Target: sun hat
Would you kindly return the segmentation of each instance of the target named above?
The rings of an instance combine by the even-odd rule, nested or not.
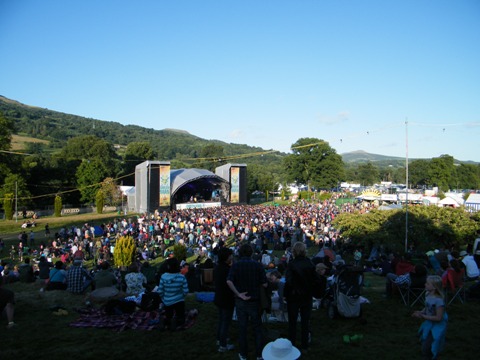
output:
[[[280,338],[276,340],[267,344],[264,348],[262,352],[262,356],[264,360],[297,360],[300,356],[300,352],[297,348],[293,346],[290,340],[284,338]]]
[[[467,254],[468,253],[464,250],[462,250],[459,255],[462,257],[466,256]]]

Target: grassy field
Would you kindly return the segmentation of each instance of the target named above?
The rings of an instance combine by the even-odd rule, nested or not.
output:
[[[89,214],[67,215],[60,217],[49,216],[47,217],[41,217],[36,220],[36,227],[24,229],[29,234],[32,229],[35,233],[37,241],[44,238],[44,228],[48,222],[52,236],[63,227],[76,225],[81,226],[86,223],[97,225],[107,222],[116,218],[122,217],[116,213],[106,213],[102,214],[90,213]],[[0,220],[0,237],[7,241],[10,240],[17,239],[18,234],[24,230],[21,226],[25,219],[18,217],[18,220]]]
[[[40,282],[32,284],[15,283],[6,286],[16,293],[15,321],[19,326],[6,330],[6,319],[2,318],[0,329],[0,359],[58,359],[66,357],[80,359],[97,359],[101,357],[112,359],[151,359],[155,358],[174,359],[237,359],[237,352],[220,354],[216,352],[215,336],[217,315],[215,306],[211,303],[204,304],[195,301],[195,293],[187,296],[187,309],[196,308],[200,312],[194,327],[181,332],[127,330],[123,332],[93,328],[73,328],[68,325],[79,317],[74,309],[83,306],[85,297],[73,295],[64,291],[39,292]],[[325,309],[313,310],[312,321],[313,342],[309,353],[302,359],[421,359],[420,346],[416,333],[421,321],[410,317],[413,310],[403,305],[399,297],[388,299],[383,297],[385,279],[366,272],[363,294],[371,303],[362,305],[363,317],[356,319],[329,319]],[[476,349],[480,349],[478,338],[480,323],[477,313],[480,305],[478,301],[469,301],[465,304],[453,304],[447,308],[450,319],[445,348],[440,359],[478,359]],[[114,215],[99,217],[93,215],[52,219],[39,219],[52,225],[52,234],[54,228],[91,221],[106,221]],[[286,337],[287,323],[265,323],[265,334],[268,341],[279,337]],[[343,335],[363,334],[363,339],[355,343],[347,344],[343,342]],[[68,315],[62,316],[54,315],[50,307],[60,305],[67,309]],[[2,231],[10,225],[0,222],[3,237],[15,239],[16,231],[8,233]],[[237,337],[237,323],[233,322],[230,337],[235,345]]]
[[[123,332],[92,328],[81,329],[69,327],[69,323],[79,317],[73,309],[83,305],[83,296],[77,296],[61,291],[46,292],[42,297],[38,290],[39,284],[14,284],[9,286],[16,294],[16,311],[15,320],[18,324],[17,328],[5,330],[5,318],[1,328],[0,355],[2,359],[59,359],[65,356],[81,359],[92,359],[102,357],[112,358],[151,359],[159,357],[169,359],[236,359],[236,353],[220,354],[216,352],[215,338],[216,310],[212,303],[202,304],[197,302],[193,294],[187,297],[187,307],[200,310],[196,324],[191,328],[182,332],[174,332],[127,330]],[[364,295],[371,303],[363,305],[363,314],[361,319],[328,319],[325,308],[314,311],[312,317],[313,343],[306,359],[421,359],[420,348],[416,334],[420,322],[410,317],[411,310],[402,304],[399,298],[383,299],[382,294],[384,279],[368,273],[366,279],[369,286],[364,289]],[[450,320],[445,350],[441,359],[477,359],[478,339],[479,320],[476,313],[480,304],[471,302],[463,305],[451,305],[448,309]],[[287,323],[266,323],[265,328],[267,339],[286,336]],[[363,334],[363,339],[356,344],[344,344],[343,335]],[[55,305],[62,305],[68,310],[68,316],[56,316],[49,308]],[[231,336],[233,343],[237,339],[236,322],[232,327]]]
[[[26,143],[39,143],[45,145],[47,145],[51,142],[49,141],[35,138],[28,136],[17,135],[13,134],[12,136],[11,149],[14,151],[25,150],[26,146]]]

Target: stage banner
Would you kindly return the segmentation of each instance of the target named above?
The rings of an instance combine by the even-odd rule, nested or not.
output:
[[[239,179],[240,171],[239,173],[240,168],[238,167],[231,167],[230,172],[231,191],[230,202],[233,203],[238,203],[240,194],[239,195],[240,189],[240,177]]]
[[[160,165],[160,169],[159,173],[160,179],[160,190],[159,192],[160,196],[159,203],[160,207],[165,207],[170,206],[170,165]]]

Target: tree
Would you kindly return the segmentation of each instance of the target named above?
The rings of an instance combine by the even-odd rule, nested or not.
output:
[[[428,175],[432,185],[437,186],[443,191],[447,191],[451,188],[455,187],[454,180],[453,182],[455,172],[454,161],[453,157],[449,155],[443,155],[437,158],[433,158],[430,163],[430,166],[428,171]]]
[[[69,139],[66,145],[62,150],[62,156],[68,159],[72,159],[77,161],[98,159],[104,162],[108,165],[112,163],[113,159],[118,158],[111,143],[108,142],[93,135],[85,135]]]
[[[0,112],[0,150],[10,150],[11,146],[12,133],[13,133],[14,128],[14,124],[12,120],[6,119]]]
[[[98,159],[95,159],[90,161],[83,161],[78,168],[76,173],[78,186],[81,193],[81,201],[88,203],[93,203],[95,199],[96,194],[99,189],[101,185],[102,180],[106,178],[109,174],[109,170],[102,161]]]
[[[457,184],[456,188],[463,189],[480,189],[480,165],[466,164],[461,163],[456,169],[456,180]]]
[[[101,184],[101,189],[100,189],[103,195],[105,205],[116,206],[120,204],[122,199],[122,194],[120,189],[116,183],[115,182],[113,178],[109,177],[107,177]]]
[[[358,179],[355,179],[365,186],[372,185],[379,182],[379,171],[377,167],[373,165],[369,160],[367,163],[365,163],[359,164],[358,169]]]
[[[21,207],[31,206],[31,195],[27,187],[26,181],[21,175],[17,174],[9,174],[5,179],[4,183],[3,188],[0,188],[0,195],[2,195],[10,193],[16,195],[17,205]]]
[[[475,237],[476,231],[480,230],[480,224],[475,221],[473,217],[462,209],[444,208],[433,206],[419,206],[409,209],[408,222],[408,244],[412,244],[417,250],[422,251],[443,247],[447,248],[464,246]],[[345,213],[338,216],[333,223],[336,228],[340,230],[344,238],[349,238],[356,244],[360,244],[370,248],[375,245],[386,247],[391,250],[403,251],[405,247],[405,215],[405,210],[387,211],[375,210],[362,214],[358,213],[352,214]]]
[[[313,138],[301,138],[291,146],[292,154],[288,155],[284,158],[284,166],[286,170],[287,179],[298,184],[306,184],[309,188],[313,186],[317,188],[334,188],[344,177],[344,166],[341,156],[337,154],[335,150],[325,141]]]
[[[139,142],[132,142],[128,144],[125,153],[124,157],[123,174],[126,175],[132,174],[124,179],[126,184],[134,185],[135,180],[134,175],[136,165],[137,165],[147,160],[154,160],[157,156],[150,143],[145,141]]]
[[[430,182],[428,176],[430,168],[430,161],[426,160],[415,160],[409,163],[409,182],[412,186],[416,187],[417,186],[430,185]]]

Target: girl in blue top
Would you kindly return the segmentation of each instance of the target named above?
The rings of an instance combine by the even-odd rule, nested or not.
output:
[[[419,330],[422,344],[422,352],[426,359],[437,359],[439,353],[443,348],[444,344],[448,318],[445,308],[445,304],[441,277],[436,275],[428,276],[425,285],[426,294],[425,307],[422,311],[415,311],[412,315],[413,317],[420,318],[425,320],[422,324]]]

